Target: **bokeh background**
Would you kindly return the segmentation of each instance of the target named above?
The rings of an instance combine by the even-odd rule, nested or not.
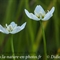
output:
[[[43,22],[43,23],[45,30],[46,45],[47,49],[47,53],[49,56],[54,55],[59,55],[60,53],[60,0],[0,0],[0,24],[4,26],[5,26],[6,23],[9,24],[13,21],[17,23],[19,25],[21,25],[25,22],[27,22],[27,24],[25,28],[25,29],[20,32],[16,34],[14,34],[13,38],[15,55],[18,56],[34,55],[39,56],[37,55],[41,55],[43,57],[39,60],[44,60],[44,48],[42,36],[42,30],[40,24],[40,22],[39,21],[35,21],[28,18],[25,13],[24,10],[25,9],[29,10],[28,11],[33,13],[35,8],[37,5],[41,5],[47,13],[47,10],[50,10],[54,5],[55,9],[55,10],[52,18],[47,21]],[[10,42],[11,38],[11,34],[7,35],[0,32],[0,56],[8,56],[6,55],[10,56],[12,54],[11,49],[11,44]],[[15,59],[18,60],[26,60],[24,59]],[[48,60],[51,60],[51,59],[50,57]],[[10,60],[8,59],[3,59],[6,60]],[[4,60],[2,59],[0,58],[0,60]],[[14,59],[9,59],[12,60]],[[56,59],[52,59],[53,60],[54,60]],[[29,60],[28,58],[27,60]],[[32,58],[31,60],[33,60]],[[58,60],[60,60],[59,58]]]

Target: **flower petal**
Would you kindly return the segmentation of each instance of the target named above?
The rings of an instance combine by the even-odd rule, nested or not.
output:
[[[55,7],[53,7],[44,17],[42,20],[45,21],[50,19],[53,15],[53,13],[55,9]]]
[[[39,18],[35,15],[31,13],[30,12],[31,19],[38,21],[41,19]]]
[[[45,12],[43,8],[39,5],[37,5],[34,11],[35,15],[40,15],[40,13],[43,14],[45,14]]]
[[[13,34],[17,33],[24,29],[26,25],[26,21],[22,26],[18,26],[11,32],[9,33]]]
[[[49,20],[52,16],[52,15],[49,11],[44,17],[42,20],[44,21]]]
[[[11,32],[9,33],[13,34],[17,33],[22,30],[20,28],[20,27],[21,26],[17,27]]]
[[[29,13],[25,8],[25,12],[27,16],[31,19],[38,21],[40,20],[38,17],[31,13]]]
[[[17,25],[17,24],[14,23],[16,22],[11,22],[10,24],[13,28],[18,26]]]
[[[20,29],[23,30],[25,28],[26,24],[26,22],[20,26]]]
[[[53,14],[55,10],[55,7],[52,7],[52,9],[50,11],[51,14]]]
[[[31,18],[30,14],[25,8],[25,12],[28,17]]]
[[[4,28],[0,25],[0,32],[7,34],[9,34],[9,32]]]

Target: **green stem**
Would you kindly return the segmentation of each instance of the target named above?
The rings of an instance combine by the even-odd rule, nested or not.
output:
[[[41,21],[40,22],[42,30],[43,38],[44,48],[45,60],[47,60],[47,54],[46,45],[46,41],[45,36],[44,27]]]
[[[13,40],[13,34],[11,37],[11,46],[12,52],[12,56],[15,56],[14,51]],[[15,58],[12,59],[15,60]]]

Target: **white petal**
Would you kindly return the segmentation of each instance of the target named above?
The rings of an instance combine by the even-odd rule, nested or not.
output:
[[[42,20],[44,21],[49,20],[52,16],[52,15],[49,11],[44,17]]]
[[[0,25],[0,32],[7,34],[9,34],[9,32],[4,28]]]
[[[51,14],[53,14],[55,10],[55,7],[52,7],[52,9],[50,11]]]
[[[30,12],[31,19],[38,21],[41,19],[39,18],[35,15],[31,13]]]
[[[25,12],[28,17],[31,18],[30,14],[25,8]]]
[[[38,17],[31,13],[29,13],[25,8],[25,12],[27,16],[31,19],[38,21],[40,20]]]
[[[24,29],[26,25],[26,21],[23,25],[19,26],[18,26],[11,32],[9,33],[13,34],[17,33]]]
[[[44,17],[42,20],[44,21],[49,20],[53,15],[53,13],[55,9],[54,6]]]
[[[18,26],[17,25],[17,24],[14,23],[16,22],[11,22],[10,24],[13,28]]]
[[[37,5],[34,11],[35,15],[39,15],[41,12],[41,14],[45,14],[45,12],[43,8],[39,5]]]
[[[26,24],[26,22],[20,26],[20,29],[23,30],[25,28]]]
[[[17,33],[21,31],[20,27],[16,27],[12,32],[9,33],[13,34]]]

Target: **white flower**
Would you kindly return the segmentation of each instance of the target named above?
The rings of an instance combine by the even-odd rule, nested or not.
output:
[[[16,22],[11,22],[10,25],[7,25],[6,23],[6,27],[2,27],[2,25],[0,25],[0,32],[7,34],[12,33],[10,34],[14,34],[17,33],[25,28],[26,22],[20,26],[16,26],[18,25],[14,23]]]
[[[31,19],[38,21],[41,20],[45,21],[51,18],[53,15],[55,8],[56,7],[52,7],[52,9],[46,13],[43,8],[39,5],[37,5],[34,11],[34,15],[33,13],[29,13],[25,8],[25,11],[26,15]]]

